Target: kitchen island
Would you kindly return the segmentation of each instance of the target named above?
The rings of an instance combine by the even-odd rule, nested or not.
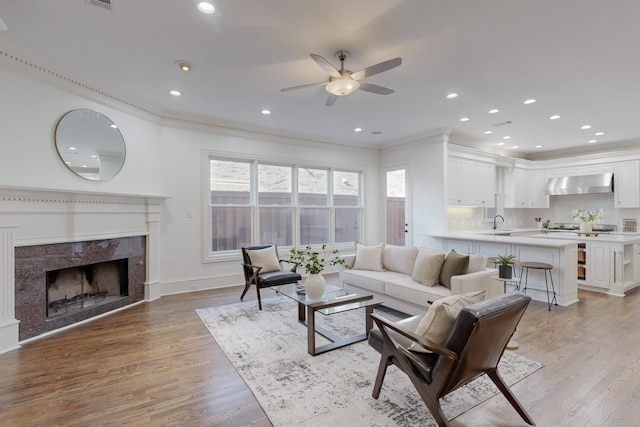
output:
[[[552,265],[554,269],[551,270],[558,304],[564,306],[578,302],[577,293],[578,241],[552,238],[538,238],[531,236],[517,236],[487,235],[467,233],[462,234],[454,233],[432,234],[431,237],[440,243],[442,249],[448,251],[452,249],[460,253],[480,253],[492,258],[498,255],[515,255],[517,261],[544,262]],[[534,300],[547,302],[547,297],[543,271],[529,270],[527,292]],[[512,285],[508,286],[513,289]]]

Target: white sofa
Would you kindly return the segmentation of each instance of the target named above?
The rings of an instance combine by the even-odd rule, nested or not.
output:
[[[440,252],[444,256],[449,256],[445,252],[424,248],[417,248],[389,245],[383,245],[379,267],[371,264],[370,259],[364,266],[368,269],[353,268],[356,263],[356,254],[342,256],[346,265],[340,267],[340,281],[344,289],[353,292],[364,292],[373,294],[374,298],[381,300],[383,305],[408,314],[424,314],[432,301],[455,294],[462,294],[482,290],[486,291],[485,299],[504,294],[504,287],[502,282],[491,278],[498,275],[496,269],[486,268],[487,260],[486,256],[479,254],[469,255],[469,263],[464,274],[450,276],[450,288],[438,283],[432,286],[428,286],[413,279],[414,273],[414,264],[420,251]],[[420,260],[424,260],[421,253]]]

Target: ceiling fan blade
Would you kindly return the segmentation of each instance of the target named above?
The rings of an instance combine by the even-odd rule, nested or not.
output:
[[[338,98],[338,96],[333,94],[329,94],[325,104],[327,106],[332,106]]]
[[[362,90],[373,93],[384,95],[388,95],[394,93],[394,90],[388,88],[373,84],[364,82],[361,82],[360,85],[359,89]]]
[[[327,60],[323,57],[319,55],[315,54],[310,54],[311,58],[315,60],[329,75],[336,78],[340,78],[342,77],[339,71]]]
[[[393,59],[382,62],[371,66],[350,75],[355,80],[360,80],[367,77],[389,70],[398,66],[402,64],[402,58],[398,57]]]
[[[314,83],[302,85],[281,89],[281,92],[299,89],[315,86],[322,85],[326,85],[329,83],[327,82],[320,82],[318,83]]]

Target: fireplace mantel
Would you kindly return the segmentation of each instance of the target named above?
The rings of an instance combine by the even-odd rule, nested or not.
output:
[[[24,246],[141,236],[146,236],[146,267],[145,300],[150,301],[159,298],[159,227],[162,204],[169,197],[157,195],[123,194],[51,189],[6,187],[0,187],[0,299],[0,354],[19,347],[18,334],[19,323],[15,317],[15,247]]]

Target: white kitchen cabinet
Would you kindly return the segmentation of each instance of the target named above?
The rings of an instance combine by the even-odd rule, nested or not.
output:
[[[586,276],[584,281],[584,285],[609,289],[612,283],[613,277],[611,273],[611,260],[613,255],[609,243],[601,242],[586,242],[586,257],[585,264]]]
[[[547,173],[543,170],[532,170],[521,168],[514,168],[513,172],[509,177],[512,181],[506,184],[506,189],[505,206],[517,208],[549,208],[549,198],[544,191],[547,181]]]
[[[640,207],[640,161],[636,160],[617,162],[614,169],[614,204],[616,208],[636,208]]]
[[[545,189],[548,179],[547,172],[544,170],[531,170],[529,176],[530,200],[530,207],[535,208],[549,208],[549,196],[545,194]]]
[[[449,206],[466,206],[495,207],[495,166],[491,164],[465,159],[460,159],[454,158],[448,160],[448,202]]]

